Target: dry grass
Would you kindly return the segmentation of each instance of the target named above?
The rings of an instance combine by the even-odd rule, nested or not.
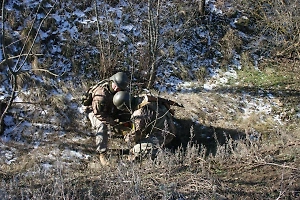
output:
[[[38,82],[30,83],[36,95],[25,93],[18,96],[35,104],[18,103],[13,105],[12,113],[17,125],[8,137],[8,142],[0,142],[0,178],[1,182],[0,199],[166,199],[170,200],[183,199],[300,199],[300,161],[299,94],[300,90],[298,42],[292,43],[298,40],[299,32],[298,23],[291,23],[291,19],[297,20],[294,9],[292,13],[285,13],[290,16],[285,18],[275,12],[275,20],[279,17],[280,21],[266,19],[267,27],[262,35],[271,29],[280,36],[285,19],[291,30],[290,39],[262,41],[258,45],[263,54],[275,46],[273,54],[280,57],[262,61],[258,67],[260,71],[252,70],[254,66],[250,51],[245,51],[240,59],[245,70],[238,71],[239,80],[232,79],[228,84],[209,91],[203,90],[202,85],[195,81],[198,90],[182,91],[176,94],[159,94],[162,96],[182,103],[185,108],[175,108],[175,119],[179,135],[168,149],[160,151],[155,159],[146,159],[142,162],[128,162],[125,155],[112,151],[110,157],[111,167],[100,167],[94,148],[94,142],[83,114],[79,113],[77,107],[80,103],[80,94],[86,89],[84,83],[62,82],[54,84],[49,76],[42,77],[49,86],[42,85]],[[99,66],[99,55],[82,55],[81,59],[90,61],[83,70],[81,60],[72,60],[74,76],[86,76],[77,74],[93,70],[100,72],[98,76],[108,74],[118,60],[125,60],[120,63],[132,65],[140,75],[134,74],[136,78],[144,79],[148,59],[145,46],[137,47],[138,54],[132,56],[131,60],[118,51],[119,45],[113,45],[116,41],[111,37],[98,49],[111,56],[109,62]],[[175,24],[185,21],[181,32],[170,31],[165,33],[164,39],[178,42],[184,38],[191,39],[194,25],[198,25],[196,8],[191,5],[186,9],[180,6],[173,9],[181,15],[171,15],[165,20]],[[220,61],[226,66],[231,63],[232,51],[239,51],[242,45],[238,32],[223,26],[225,22],[220,21],[216,29],[210,23],[213,32],[222,26],[223,37],[217,42],[224,57]],[[190,66],[180,62],[176,64],[181,71],[180,76],[189,79]],[[173,44],[161,53],[166,59],[178,56]],[[195,76],[201,83],[205,81],[208,73],[204,66]],[[75,48],[70,44],[64,46],[62,54],[67,57],[74,54]],[[103,25],[112,32],[113,28],[113,16],[109,16]],[[254,2],[253,6],[261,6],[256,10],[249,10],[249,15],[261,10],[265,4],[258,4]],[[19,86],[29,82],[25,74],[19,81]],[[54,61],[50,58],[45,58],[44,66],[51,66]],[[225,1],[219,1],[217,7],[227,9]],[[202,37],[195,40],[205,46],[207,41]],[[93,38],[91,44],[99,43],[98,38]],[[16,28],[18,23],[11,20],[11,25]],[[209,50],[204,56],[214,57]],[[51,29],[51,23],[45,23],[46,28]],[[84,43],[79,45],[83,49],[89,45]],[[269,8],[281,11],[279,6]],[[50,91],[57,91],[52,96],[48,95]],[[23,121],[32,124],[23,126]],[[132,38],[134,42],[140,38]],[[234,15],[231,7],[230,13]],[[132,64],[135,60],[139,62]],[[263,25],[263,21],[258,22]]]
[[[23,146],[18,142],[9,142],[1,147],[1,152],[10,152],[14,149],[12,157],[17,159],[10,164],[2,159],[0,171],[2,186],[0,191],[1,199],[148,199],[178,199],[182,198],[195,199],[281,199],[295,199],[299,197],[299,152],[300,140],[296,124],[300,121],[294,118],[280,123],[274,121],[273,113],[255,112],[247,116],[243,108],[248,108],[252,101],[265,105],[273,103],[267,96],[255,98],[237,92],[227,91],[223,89],[217,92],[213,91],[197,93],[179,93],[172,96],[165,94],[160,95],[177,101],[183,104],[186,108],[175,108],[175,116],[182,145],[175,143],[172,149],[159,152],[156,159],[146,159],[142,162],[130,162],[126,160],[126,156],[118,153],[111,153],[111,166],[107,167],[100,166],[93,148],[93,138],[88,133],[87,125],[82,125],[81,118],[74,119],[77,124],[81,124],[76,131],[50,130],[45,129],[36,131],[32,130],[32,136],[27,135],[28,140],[24,137],[25,142]],[[206,136],[212,136],[215,140],[205,140]],[[64,102],[59,98],[51,102]],[[276,109],[287,109],[284,105]],[[79,155],[88,155],[85,158]],[[61,104],[57,106],[63,108]]]
[[[179,148],[176,152],[160,151],[155,160],[147,159],[142,162],[133,163],[126,160],[124,155],[117,158],[111,157],[112,165],[108,167],[102,167],[95,158],[88,160],[71,160],[59,155],[71,145],[66,143],[66,147],[39,148],[19,156],[16,163],[9,165],[1,164],[1,177],[2,181],[1,194],[2,199],[100,199],[179,199],[180,196],[191,199],[221,199],[225,196],[229,199],[255,198],[276,198],[281,196],[285,198],[296,198],[299,194],[298,190],[299,186],[299,149],[295,148],[299,145],[299,139],[290,138],[289,134],[283,132],[275,137],[277,143],[266,144],[265,142],[247,140],[241,141],[228,140],[230,145],[219,145],[215,156],[206,157],[204,150],[201,146],[189,142],[185,151]],[[59,153],[54,156],[54,152]]]

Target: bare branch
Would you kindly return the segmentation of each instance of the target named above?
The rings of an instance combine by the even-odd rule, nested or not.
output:
[[[2,4],[2,21],[3,19],[2,26],[2,40],[3,38],[2,45],[2,49],[4,57],[4,59],[0,64],[4,64],[8,66],[9,71],[12,75],[11,76],[12,91],[11,92],[10,98],[6,107],[0,117],[0,129],[1,131],[4,125],[4,124],[3,120],[8,110],[11,106],[13,101],[15,98],[17,87],[17,76],[19,71],[21,70],[27,59],[32,54],[30,53],[32,49],[38,35],[40,29],[44,21],[49,15],[53,9],[55,7],[53,6],[42,20],[40,23],[37,31],[30,47],[30,48],[26,54],[22,54],[25,48],[25,46],[29,39],[28,35],[20,54],[17,56],[18,60],[15,65],[15,71],[14,69],[8,62],[8,60],[12,59],[12,57],[8,57],[8,55],[6,51],[5,42],[4,44],[5,38],[5,29],[4,24],[5,20],[4,15],[5,1],[3,1]],[[57,75],[47,70],[43,69],[34,69],[37,70],[44,71],[53,75],[53,76],[57,76]],[[23,63],[19,65],[21,57],[22,57],[25,56]],[[33,27],[33,23],[31,28],[28,34],[30,34],[31,31]]]
[[[2,5],[2,13],[1,11],[2,19],[2,52],[3,50],[4,60],[0,63],[3,64],[1,63],[6,64],[7,64],[7,60],[8,62],[7,57],[8,57],[7,53],[5,49],[5,25],[4,27],[5,22],[4,17],[5,13],[4,9],[5,11],[5,0],[3,0]]]
[[[11,56],[8,58],[7,59],[7,60],[11,60],[17,58],[25,56],[29,55],[28,54],[21,54],[23,55]],[[44,54],[29,54],[30,57],[31,56],[40,56]],[[5,58],[4,60],[0,62],[0,65],[4,64],[6,62]]]
[[[101,28],[100,25],[98,13],[99,13],[97,5],[97,1],[95,0],[95,13],[97,21],[97,23],[98,37],[100,49],[100,66],[103,65],[104,70],[105,74],[107,70],[106,67],[107,69],[105,62],[103,62],[103,61],[105,57],[103,51],[104,47],[103,49],[103,45],[100,33]]]
[[[265,162],[267,163],[262,163],[260,164],[268,165],[277,166],[282,168],[286,168],[294,170],[300,170],[298,168],[290,167],[291,166],[282,165],[274,163],[269,163]]]
[[[24,65],[34,45],[34,41],[35,42],[37,37],[39,33],[39,29],[40,30],[43,23],[47,18],[52,11],[55,5],[56,4],[54,4],[51,9],[50,9],[46,15],[42,20],[40,23],[34,38],[31,45],[30,49],[29,49],[25,58],[23,62],[20,66],[17,71],[19,71]]]
[[[150,0],[148,0],[148,21],[149,19],[148,25],[149,49],[150,55],[149,64],[150,70],[150,74],[149,81],[147,87],[147,88],[151,88],[155,80],[157,67],[157,61],[156,61],[158,45],[158,33],[159,27],[158,29],[159,24],[160,8],[160,0],[157,0],[156,8],[156,12],[155,15],[157,16],[153,16],[153,11],[154,3]]]
[[[43,71],[57,77],[60,76],[56,74],[49,71],[50,70],[42,69],[32,69],[32,71]]]

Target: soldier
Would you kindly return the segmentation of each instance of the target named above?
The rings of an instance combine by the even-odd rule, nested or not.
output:
[[[108,136],[111,132],[111,127],[116,124],[116,118],[118,118],[119,110],[113,105],[113,97],[115,93],[122,90],[126,90],[129,80],[126,74],[122,72],[118,72],[109,78],[101,81],[96,85],[89,88],[85,98],[83,100],[83,105],[84,105],[96,137],[96,151],[100,154],[99,158],[102,165],[108,165],[109,163],[106,157],[107,148],[108,142]]]
[[[133,126],[131,132],[125,136],[125,140],[134,144],[133,148],[130,151],[132,154],[131,158],[135,159],[139,157],[141,158],[150,153],[154,156],[159,148],[163,147],[171,142],[175,135],[175,128],[172,115],[171,114],[170,105],[183,106],[171,101],[166,99],[154,97],[153,96],[143,95],[136,97],[131,96],[128,92],[124,91],[120,91],[114,95],[113,102],[116,107],[121,110],[128,110],[131,114],[131,119]]]

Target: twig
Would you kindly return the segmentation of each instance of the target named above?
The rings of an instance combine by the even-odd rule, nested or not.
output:
[[[294,167],[283,165],[278,164],[274,163],[260,162],[255,162],[262,165],[268,165],[275,166],[283,168],[286,168],[294,170],[299,170],[299,169]]]
[[[22,54],[23,55],[12,56],[7,58],[7,60],[10,60],[24,56],[28,56],[26,55],[28,54]],[[42,54],[30,54],[27,55],[33,56],[33,55],[40,56],[44,54]],[[0,64],[1,65],[7,61],[5,59],[1,61]]]
[[[53,73],[48,70],[44,69],[30,69],[33,71],[43,71],[48,73],[52,75],[58,77],[56,76],[60,76],[58,75]]]

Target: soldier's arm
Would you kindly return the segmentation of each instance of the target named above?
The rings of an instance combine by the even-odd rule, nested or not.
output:
[[[103,88],[98,88],[93,95],[92,107],[93,111],[93,112],[99,120],[104,121],[111,122],[112,120],[110,114],[108,110],[107,103],[107,99],[105,91]]]
[[[92,103],[93,110],[95,114],[100,114],[104,112],[105,110],[106,105],[104,96],[102,95],[98,95],[97,97],[96,95]]]

